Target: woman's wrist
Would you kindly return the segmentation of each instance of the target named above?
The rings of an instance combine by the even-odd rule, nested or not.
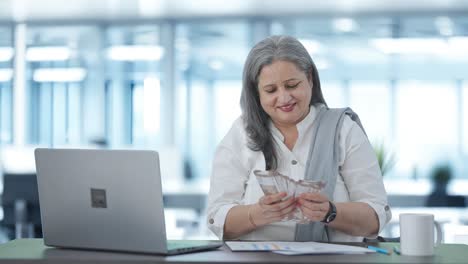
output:
[[[250,224],[253,228],[254,229],[256,229],[258,227],[253,218],[252,212],[253,208],[255,205],[256,204],[251,204],[250,206],[249,204],[248,211],[248,220]]]

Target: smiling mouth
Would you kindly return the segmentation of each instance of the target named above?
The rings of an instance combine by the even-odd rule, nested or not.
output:
[[[289,112],[293,110],[296,104],[297,103],[291,103],[293,104],[289,104],[278,107],[281,111],[285,112]]]

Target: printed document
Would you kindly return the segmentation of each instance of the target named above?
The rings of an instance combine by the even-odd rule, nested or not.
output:
[[[359,254],[372,253],[375,251],[362,247],[315,242],[298,242],[276,241],[225,241],[226,245],[233,251],[271,251],[275,253],[286,255],[316,254]]]

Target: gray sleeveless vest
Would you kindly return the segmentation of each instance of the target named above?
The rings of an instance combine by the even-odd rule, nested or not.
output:
[[[322,192],[332,201],[337,178],[339,171],[339,159],[341,150],[339,145],[340,139],[340,134],[344,118],[347,114],[354,121],[364,130],[358,116],[349,108],[329,108],[322,104],[316,104],[317,114],[313,124],[313,137],[308,156],[305,172],[305,179],[315,181],[322,180],[327,181],[326,187]],[[295,236],[295,241],[306,241],[329,242],[328,226],[320,222],[311,222],[309,223],[296,225]]]

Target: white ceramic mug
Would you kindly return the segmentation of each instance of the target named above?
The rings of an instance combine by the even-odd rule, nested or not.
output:
[[[440,225],[434,221],[434,215],[430,214],[425,214],[408,213],[404,214],[400,214],[399,218],[400,224],[400,250],[402,255],[417,256],[430,256],[434,254],[434,247],[439,245],[441,243],[442,235]],[[434,242],[434,225],[437,232],[436,237],[438,241]]]

